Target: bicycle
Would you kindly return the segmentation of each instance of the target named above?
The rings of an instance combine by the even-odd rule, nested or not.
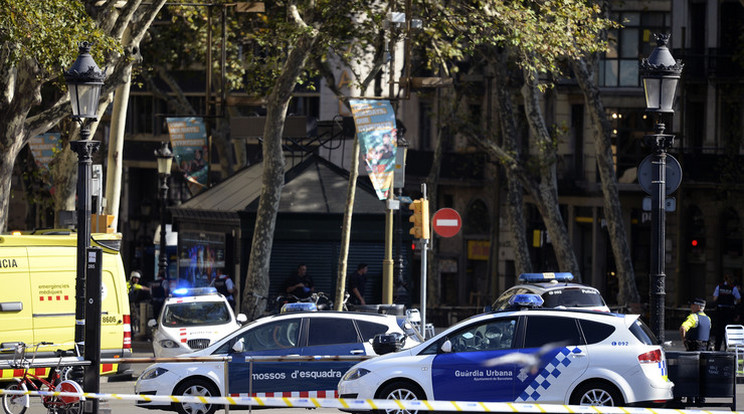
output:
[[[70,351],[58,350],[54,353],[59,359],[56,366],[50,372],[47,378],[42,378],[31,372],[39,347],[43,345],[54,345],[50,342],[40,342],[29,347],[34,349],[33,357],[29,361],[26,355],[27,345],[21,342],[15,348],[15,353],[11,366],[17,369],[23,369],[23,375],[13,383],[5,388],[9,391],[35,391],[75,393],[79,394],[83,393],[82,387],[75,381],[65,378],[72,370],[67,367],[60,368],[63,356],[70,355]],[[41,395],[42,403],[47,409],[49,414],[82,414],[84,397],[69,396]],[[28,394],[3,394],[2,399],[3,409],[6,414],[23,414],[30,405],[30,398]],[[75,356],[79,356],[79,352],[74,352]]]

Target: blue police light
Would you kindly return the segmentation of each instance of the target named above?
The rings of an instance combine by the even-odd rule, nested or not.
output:
[[[573,280],[574,276],[569,272],[564,272],[556,273],[546,272],[544,273],[526,273],[520,274],[518,280],[523,283],[529,283],[548,282],[552,281],[563,282],[568,282]]]
[[[288,303],[282,306],[280,313],[298,312],[313,311],[317,311],[317,307],[314,303],[306,302],[297,302],[293,303]]]
[[[541,296],[533,294],[517,294],[512,297],[509,301],[509,305],[513,307],[524,307],[535,308],[543,306],[544,301]]]
[[[197,296],[204,295],[217,294],[218,293],[215,287],[202,287],[198,288],[178,288],[172,291],[170,295],[173,296]]]

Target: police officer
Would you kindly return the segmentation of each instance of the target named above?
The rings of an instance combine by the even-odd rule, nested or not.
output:
[[[724,276],[724,281],[715,288],[713,295],[713,299],[716,303],[715,319],[713,336],[715,336],[715,350],[720,350],[724,338],[725,326],[734,323],[736,312],[735,306],[741,301],[741,294],[733,282],[731,274],[727,273]]]
[[[220,268],[217,271],[217,275],[213,281],[213,285],[219,293],[223,295],[228,301],[231,307],[234,308],[235,303],[233,294],[236,292],[235,285],[231,278],[227,275],[222,272]]]
[[[679,329],[681,338],[685,345],[687,351],[704,351],[707,349],[710,336],[711,324],[711,318],[704,313],[706,302],[704,299],[696,298],[691,304],[691,313],[681,325]]]

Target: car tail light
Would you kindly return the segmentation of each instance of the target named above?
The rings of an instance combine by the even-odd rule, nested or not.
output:
[[[657,363],[661,362],[662,356],[661,350],[657,349],[640,355],[638,357],[639,362],[642,363]]]
[[[123,317],[123,349],[131,349],[132,347],[131,319],[130,316],[125,314]]]

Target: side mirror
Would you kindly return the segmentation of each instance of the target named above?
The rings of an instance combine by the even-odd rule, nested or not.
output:
[[[452,344],[450,340],[448,339],[441,345],[440,350],[444,353],[451,353],[452,351]]]
[[[245,338],[240,338],[240,339],[236,341],[233,345],[231,349],[236,353],[241,353],[245,352],[244,339]]]
[[[155,328],[157,326],[157,322],[156,319],[150,319],[149,321],[148,319],[147,326],[150,328]]]
[[[247,322],[247,320],[248,320],[246,315],[242,313],[239,313],[236,317],[237,322],[241,324],[243,324]]]

